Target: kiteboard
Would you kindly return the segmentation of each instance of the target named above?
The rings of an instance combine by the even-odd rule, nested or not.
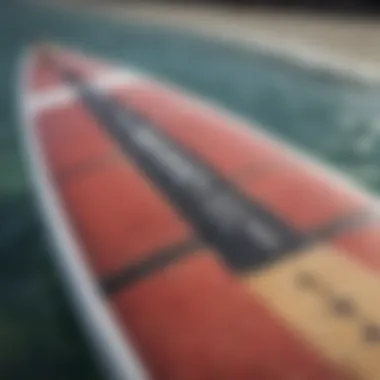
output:
[[[47,49],[36,46],[29,49],[22,57],[18,97],[21,133],[37,201],[53,248],[52,254],[86,334],[108,374],[115,379],[201,380],[240,379],[332,380],[355,379],[378,380],[380,375],[380,228],[377,199],[263,130],[207,101],[134,68],[113,64],[64,48]]]

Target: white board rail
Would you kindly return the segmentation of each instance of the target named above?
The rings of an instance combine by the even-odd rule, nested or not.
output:
[[[150,379],[148,372],[138,356],[126,334],[120,327],[99,287],[84,258],[84,252],[71,227],[67,216],[54,187],[49,170],[46,164],[41,146],[33,127],[34,118],[28,105],[27,90],[28,81],[33,62],[35,50],[32,46],[23,51],[20,57],[17,83],[18,81],[16,104],[19,117],[20,134],[24,148],[25,162],[28,166],[35,197],[51,244],[52,259],[61,276],[64,287],[73,306],[75,313],[86,336],[107,379],[118,380],[146,380]]]

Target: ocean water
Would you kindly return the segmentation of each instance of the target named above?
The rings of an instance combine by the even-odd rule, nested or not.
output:
[[[21,159],[17,130],[17,102],[15,90],[18,58],[22,49],[31,43],[43,40],[61,42],[99,56],[134,65],[157,74],[221,104],[339,170],[373,193],[380,193],[380,86],[364,84],[319,71],[302,69],[288,62],[257,51],[248,51],[228,44],[203,39],[178,30],[140,26],[132,20],[128,23],[108,20],[101,16],[59,12],[12,2],[0,4],[0,294],[0,378],[5,379],[94,379],[98,377],[87,348],[64,296],[55,270],[51,264],[39,219],[31,196],[29,182]]]

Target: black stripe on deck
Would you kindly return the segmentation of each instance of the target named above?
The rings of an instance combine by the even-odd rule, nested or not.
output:
[[[352,224],[344,219],[330,226],[322,227],[313,233],[302,232],[293,227],[258,202],[246,195],[229,180],[223,177],[189,150],[159,130],[139,115],[112,99],[97,92],[85,85],[74,75],[65,76],[76,87],[85,105],[101,122],[102,127],[111,135],[122,150],[131,157],[176,208],[192,225],[198,235],[206,242],[215,247],[229,266],[238,271],[251,271],[295,253],[309,245],[332,234],[336,233]]]
[[[188,240],[159,250],[149,255],[148,258],[126,266],[116,273],[101,280],[101,285],[105,292],[109,294],[114,294],[126,287],[129,287],[152,274],[164,269],[178,260],[183,258],[198,251],[205,246],[200,240],[194,237],[194,238]]]
[[[78,85],[78,89],[85,104],[99,119],[102,125],[126,154],[133,159],[136,163],[190,222],[199,236],[216,248],[231,267],[238,271],[250,270],[273,261],[296,250],[304,243],[305,235],[292,228],[260,204],[249,198],[229,181],[225,179],[185,148],[164,134],[141,117],[115,101],[96,92],[83,85]]]

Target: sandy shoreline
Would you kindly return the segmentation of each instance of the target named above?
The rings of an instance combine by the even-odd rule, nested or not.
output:
[[[243,11],[235,8],[186,5],[188,6],[145,2],[135,3],[107,2],[88,0],[79,2],[56,0],[47,4],[85,11],[98,12],[122,21],[131,20],[152,24],[185,28],[197,33],[217,38],[246,46],[259,48],[291,59],[300,64],[330,70],[367,81],[373,81],[380,82],[380,24],[375,21],[356,17],[345,18],[290,13],[278,13],[262,9],[257,9],[250,11]]]

